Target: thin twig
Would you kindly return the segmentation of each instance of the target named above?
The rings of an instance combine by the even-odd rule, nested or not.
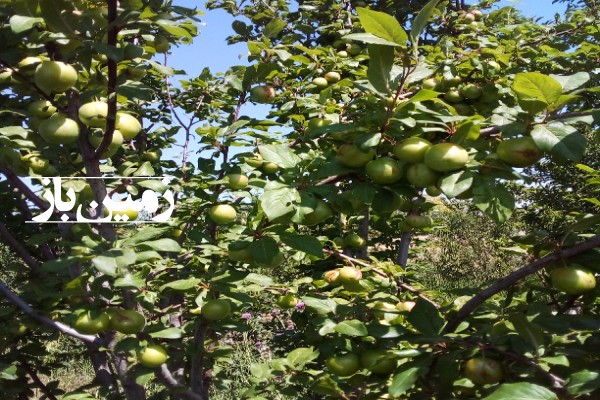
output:
[[[37,272],[41,269],[39,264],[21,242],[16,239],[8,230],[4,224],[0,221],[0,235],[5,243],[9,245],[32,270]]]
[[[182,399],[191,400],[208,400],[201,395],[193,393],[190,389],[186,387],[177,381],[169,370],[166,364],[164,364],[157,370],[156,374],[157,378],[169,389],[173,392],[174,395]]]

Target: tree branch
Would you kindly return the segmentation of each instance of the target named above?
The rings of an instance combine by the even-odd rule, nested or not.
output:
[[[66,325],[39,314],[21,298],[8,287],[7,287],[3,281],[0,281],[0,294],[26,314],[35,320],[42,324],[50,327],[69,336],[83,341],[87,343],[94,344],[98,346],[104,345],[99,337],[91,335],[85,335],[78,332],[74,329]]]
[[[473,311],[487,300],[496,294],[508,288],[520,280],[559,260],[571,257],[600,246],[600,234],[589,239],[565,249],[559,249],[515,271],[477,294],[460,309],[453,319],[450,320],[446,326],[445,333],[452,333],[460,323],[470,315]]]
[[[2,222],[0,222],[0,236],[21,258],[32,270],[36,272],[40,270],[40,266],[38,263],[29,252],[22,244],[22,243],[15,239]]]
[[[194,393],[175,379],[172,374],[169,370],[166,364],[162,364],[160,368],[156,373],[157,378],[169,389],[173,392],[173,394],[182,399],[189,400],[208,400],[201,395]]]

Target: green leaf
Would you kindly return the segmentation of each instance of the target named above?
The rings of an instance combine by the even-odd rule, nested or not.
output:
[[[268,276],[254,273],[250,273],[244,278],[244,282],[249,282],[264,287],[273,286],[274,282],[272,278]]]
[[[423,372],[423,368],[419,367],[411,367],[395,375],[394,376],[388,390],[391,396],[398,396],[406,393],[409,389],[413,387],[416,381]]]
[[[413,47],[413,54],[418,55],[417,49],[418,49],[419,38],[422,33],[427,25],[429,20],[435,9],[440,0],[432,0],[426,4],[417,15],[411,26],[410,36]]]
[[[570,395],[583,395],[591,393],[595,391],[600,388],[600,373],[593,371],[587,370],[584,370],[573,373],[569,378],[566,387],[567,393]]]
[[[524,314],[518,313],[514,313],[509,316],[508,319],[514,326],[516,331],[523,340],[532,345],[534,349],[538,349],[542,347],[544,343],[544,339],[542,330],[538,327],[531,323]]]
[[[287,25],[287,24],[283,19],[279,18],[274,18],[266,25],[263,31],[263,33],[266,37],[271,38],[272,38],[278,35]]]
[[[563,89],[563,92],[567,93],[573,91],[582,87],[590,80],[590,75],[586,72],[578,72],[574,74],[566,76],[559,75],[555,75],[551,74],[550,77],[557,80],[561,85]]]
[[[392,16],[388,14],[364,8],[358,7],[357,12],[362,26],[366,32],[375,35],[384,39],[404,46],[408,40],[408,36],[397,20]]]
[[[134,288],[138,289],[146,284],[145,280],[137,276],[128,273],[121,278],[116,279],[114,285],[115,287]]]
[[[508,220],[512,215],[515,205],[515,201],[513,196],[502,184],[491,181],[484,181],[486,182],[475,186],[473,191],[474,193],[473,201],[476,206],[498,224],[501,224]]]
[[[296,208],[295,204],[298,204],[301,200],[299,192],[294,188],[285,187],[275,190],[266,190],[259,198],[261,206],[267,217],[271,221],[288,214],[294,212]]]
[[[152,101],[154,92],[152,88],[140,82],[131,81],[127,81],[126,83],[118,85],[117,89],[117,93],[122,96],[126,98],[135,98],[141,100]]]
[[[457,171],[459,172],[452,173],[441,178],[439,182],[440,188],[445,195],[449,198],[453,198],[469,190],[472,186],[475,175],[473,172],[467,171]]]
[[[28,135],[28,131],[24,128],[21,126],[6,126],[1,128],[0,129],[0,135],[4,135],[9,137],[16,136],[26,139]]]
[[[293,168],[300,162],[300,158],[295,154],[289,146],[285,144],[279,145],[263,145],[258,147],[260,153],[266,162],[272,162],[276,164],[282,168]]]
[[[336,312],[337,304],[334,300],[326,298],[318,298],[307,296],[301,298],[304,303],[306,308],[310,309],[316,312],[320,315],[335,314]]]
[[[261,264],[265,264],[269,265],[272,261],[279,253],[279,248],[277,242],[273,238],[269,237],[263,237],[251,243],[248,248],[251,252],[253,259],[257,262]]]
[[[348,336],[359,337],[367,336],[368,332],[367,328],[363,322],[358,320],[346,320],[337,324],[335,328],[335,332]]]
[[[181,248],[178,242],[173,239],[167,238],[164,238],[152,241],[148,241],[140,243],[139,246],[145,248],[149,248],[149,249],[161,252],[175,252],[177,253],[181,251]]]
[[[106,275],[113,276],[117,276],[117,263],[115,257],[112,257],[100,255],[93,258],[92,263],[97,270],[102,273]]]
[[[551,391],[541,386],[525,382],[520,382],[518,383],[502,384],[490,395],[482,400],[558,400],[557,395]]]
[[[517,95],[519,100],[519,104],[523,109],[532,113],[537,113],[547,108],[559,99],[562,94],[562,86],[557,80],[549,76],[536,72],[528,72],[526,73],[518,73],[515,78],[512,88]]]
[[[295,249],[316,257],[320,258],[324,258],[323,247],[320,241],[313,236],[306,235],[302,235],[291,233],[285,232],[279,235],[283,242],[289,246]]]
[[[17,371],[17,367],[14,365],[0,364],[0,379],[10,380],[14,380],[18,379]]]
[[[355,33],[344,36],[344,39],[349,40],[353,40],[365,43],[391,47],[402,47],[403,45],[381,38],[370,33]]]
[[[78,21],[78,17],[73,13],[74,9],[74,5],[73,2],[65,0],[40,0],[39,4],[41,13],[41,15],[52,32],[62,32],[71,35],[76,35]]]
[[[568,125],[558,124],[550,125],[536,125],[531,132],[531,136],[537,145],[542,151],[550,153],[554,157],[561,161],[570,161],[579,162],[582,158],[587,147],[587,139],[573,127]]]
[[[28,31],[44,22],[43,18],[38,18],[30,17],[19,15],[13,15],[9,21],[11,29],[14,33],[19,34]]]
[[[439,334],[444,324],[444,320],[435,306],[429,302],[421,299],[418,299],[415,306],[407,316],[407,321],[413,325],[421,334],[429,336],[435,336]]]
[[[161,236],[167,232],[171,228],[165,227],[146,226],[141,229],[133,236],[129,238],[123,242],[123,246],[127,247],[134,246],[137,244],[146,242],[157,237]]]
[[[150,162],[148,161],[144,161],[140,166],[133,174],[133,176],[140,177],[151,177],[155,176],[155,172]]]
[[[174,21],[166,20],[161,19],[156,22],[160,27],[169,33],[177,37],[182,37],[187,39],[191,41],[192,37],[187,29],[183,28]]]
[[[386,94],[390,93],[391,70],[394,62],[394,50],[389,47],[378,45],[369,45],[369,53],[370,61],[367,73],[368,80],[371,84],[379,93]]]
[[[163,292],[165,289],[170,289],[178,291],[186,291],[196,287],[203,281],[198,278],[190,278],[188,279],[171,281],[163,285],[158,289]]]
[[[303,369],[305,365],[316,359],[319,355],[319,351],[315,351],[313,347],[308,348],[297,348],[291,351],[287,356],[287,361],[290,366],[295,370],[299,370]]]
[[[183,331],[181,328],[172,327],[158,331],[149,333],[150,336],[154,338],[173,339],[179,339],[184,336],[183,335]]]

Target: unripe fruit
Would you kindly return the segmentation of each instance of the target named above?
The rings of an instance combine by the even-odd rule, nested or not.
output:
[[[360,359],[356,354],[352,353],[348,353],[343,355],[330,357],[326,360],[326,364],[327,370],[331,373],[335,375],[342,376],[348,376],[352,375],[358,371],[360,367]]]
[[[550,275],[552,284],[555,289],[570,295],[581,295],[594,289],[596,285],[596,279],[593,272],[577,266],[571,266],[569,267],[561,267],[553,270]]]
[[[339,278],[340,269],[336,269],[334,270],[326,271],[323,276],[324,280],[326,281],[333,286],[337,286],[341,284],[342,283]]]
[[[264,162],[262,165],[262,170],[267,174],[273,174],[280,170],[278,164],[272,162]]]
[[[248,185],[248,178],[246,175],[240,174],[229,174],[228,176],[227,174],[228,185],[230,189],[236,190],[240,190],[246,188]]]
[[[441,174],[430,168],[424,163],[417,163],[409,166],[406,173],[406,179],[409,183],[418,188],[425,188],[436,184]]]
[[[298,301],[298,299],[292,294],[286,294],[280,296],[277,301],[277,305],[282,308],[286,309],[293,308],[297,305]]]
[[[438,86],[440,83],[437,79],[431,78],[424,80],[422,87],[425,89],[431,90],[435,90]]]
[[[455,89],[451,89],[444,94],[444,99],[449,102],[452,103],[458,103],[462,101],[463,101],[463,97],[459,91]]]
[[[259,168],[263,163],[263,158],[261,154],[257,153],[255,153],[253,157],[245,159],[245,163],[254,168]]]
[[[346,246],[357,249],[365,246],[367,242],[363,237],[355,233],[350,233],[345,237],[344,241]]]
[[[141,124],[137,118],[129,114],[122,112],[117,112],[116,117],[115,126],[121,133],[124,139],[133,139],[140,132],[142,128]]]
[[[305,225],[315,225],[327,219],[333,215],[333,212],[329,205],[324,201],[320,199],[316,199],[316,205],[313,210],[313,211],[305,215],[302,223]]]
[[[502,366],[496,361],[488,358],[472,358],[467,361],[465,365],[465,373],[466,377],[476,384],[484,385],[485,384],[496,384],[502,380],[503,374]]]
[[[400,165],[394,160],[390,158],[378,158],[367,163],[366,168],[366,172],[373,182],[379,184],[389,184],[394,183],[400,180],[402,176],[402,171]]]
[[[427,216],[411,214],[407,216],[406,215],[405,221],[408,225],[414,228],[420,229],[430,227],[433,225],[433,220],[428,216]]]
[[[481,89],[478,85],[474,84],[468,84],[462,87],[460,92],[462,96],[468,99],[476,99],[480,97],[482,93]]]
[[[40,118],[47,118],[51,116],[57,112],[57,108],[48,100],[38,100],[33,102],[28,105],[28,112],[30,116]]]
[[[168,39],[163,36],[156,36],[153,42],[153,46],[155,49],[157,53],[164,53],[168,51],[170,47],[170,43]]]
[[[231,312],[231,304],[229,300],[223,299],[208,300],[202,307],[201,315],[205,318],[212,321],[224,319],[228,317]]]
[[[436,171],[443,172],[456,170],[464,167],[467,163],[469,159],[468,153],[465,149],[458,145],[450,143],[440,143],[434,145],[425,152],[424,160],[428,167]]]
[[[108,147],[100,157],[104,159],[111,157],[116,153],[123,143],[124,139],[120,131],[114,130],[111,142]],[[104,134],[96,134],[96,132],[92,132],[88,137],[89,141],[94,147],[98,148],[103,140]]]
[[[274,99],[276,94],[275,90],[272,86],[268,85],[260,85],[262,86],[257,86],[251,89],[250,98],[253,101],[257,103],[271,103]]]
[[[331,72],[327,72],[324,76],[325,80],[329,83],[334,83],[338,82],[341,78],[341,76],[338,72],[330,71]]]
[[[394,146],[392,151],[397,159],[410,163],[417,163],[422,161],[426,152],[432,145],[428,140],[418,137],[411,137],[404,140]]]
[[[414,301],[404,301],[396,304],[396,309],[403,312],[409,312],[413,309],[416,304]]]
[[[313,79],[312,83],[316,85],[317,87],[322,88],[326,88],[329,84],[329,82],[324,78],[322,77],[318,77]]]
[[[60,93],[72,88],[77,81],[77,71],[71,66],[59,61],[43,61],[36,69],[34,79],[37,86],[47,93],[55,92]]]
[[[369,350],[361,354],[360,360],[363,367],[369,370],[374,374],[387,375],[392,373],[395,369],[397,365],[397,361],[393,357],[393,356],[384,350]]]
[[[336,156],[342,165],[349,167],[361,167],[366,165],[374,156],[376,152],[374,148],[369,148],[367,152],[363,152],[359,147],[352,143],[346,143],[339,148],[337,152]]]
[[[106,313],[102,312],[95,314],[91,312],[85,312],[79,316],[75,322],[74,327],[78,332],[85,334],[93,335],[101,332],[108,328],[110,320],[109,316]]]
[[[514,167],[525,167],[533,165],[541,159],[542,153],[531,137],[520,137],[520,138],[505,140],[500,143],[497,148],[496,153],[501,160]]]
[[[79,136],[79,127],[76,121],[73,120],[60,113],[56,113],[49,118],[41,122],[39,126],[39,133],[43,139],[50,143],[57,144],[70,144],[76,142]]]
[[[237,213],[234,207],[230,205],[226,204],[222,204],[216,205],[210,208],[208,213],[210,218],[216,223],[220,225],[227,224],[234,222],[237,217]]]
[[[359,269],[352,267],[345,266],[339,269],[339,276],[336,278],[342,283],[350,283],[358,281],[362,278],[362,273]]]
[[[106,102],[100,101],[94,101],[83,105],[79,108],[78,113],[79,119],[85,124],[91,127],[102,128],[106,127],[106,118],[108,114],[108,106]]]
[[[166,351],[162,346],[158,345],[151,345],[137,353],[137,358],[139,363],[145,367],[152,368],[156,368],[166,362],[168,355]]]

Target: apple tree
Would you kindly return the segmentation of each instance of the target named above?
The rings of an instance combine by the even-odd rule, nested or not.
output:
[[[598,140],[598,6],[593,2],[571,2],[568,13],[544,24],[521,16],[514,7],[497,8],[491,0],[472,7],[463,1],[380,2],[376,1],[243,2],[212,0],[207,10],[224,9],[233,16],[231,43],[246,42],[249,62],[215,73],[206,68],[195,78],[175,81],[180,71],[168,63],[170,53],[194,40],[202,13],[171,1],[17,0],[0,2],[0,80],[2,105],[0,168],[3,204],[0,236],[20,262],[7,263],[1,275],[0,389],[10,398],[29,398],[36,392],[49,399],[208,399],[221,392],[242,399],[436,399],[595,398],[600,392],[600,360],[597,355],[600,321],[595,274],[600,272],[599,200],[572,194],[587,212],[572,208],[570,224],[555,224],[555,230],[514,231],[511,245],[497,250],[524,260],[500,279],[455,291],[426,285],[414,253],[429,251],[422,241],[441,227],[436,212],[449,201],[486,216],[490,224],[510,224],[527,204],[518,188],[530,188],[538,164],[581,170],[590,193],[598,193],[600,171],[581,163],[591,140]],[[224,365],[239,366],[231,344],[252,330],[251,317],[258,314],[275,316],[277,322],[259,330],[272,345],[269,356],[251,364],[244,389],[232,393]],[[66,394],[59,382],[46,379],[57,366],[48,356],[48,343],[67,338],[91,361],[95,376],[79,388]],[[175,212],[166,223],[148,224],[153,215],[124,208],[115,223],[102,222],[104,199],[144,196],[147,190],[174,194]],[[49,207],[42,177],[60,177],[66,196],[75,199],[91,222],[72,224],[74,213],[54,211],[52,224],[30,222]],[[270,109],[261,117],[253,103]],[[165,212],[169,205],[161,201],[155,213]],[[155,178],[173,176],[169,184]]]

